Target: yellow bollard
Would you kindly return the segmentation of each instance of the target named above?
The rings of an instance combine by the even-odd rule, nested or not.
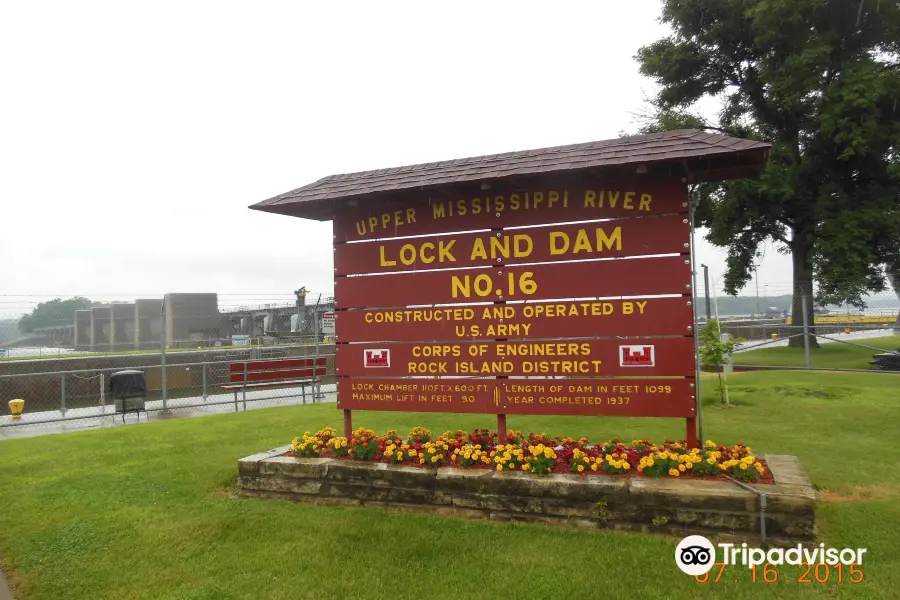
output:
[[[12,416],[13,420],[17,420],[21,419],[21,415],[23,411],[24,407],[24,400],[20,399],[15,399],[8,402],[10,412]]]
[[[772,333],[771,335],[771,339],[774,340],[778,339],[777,338],[777,333]]]
[[[846,334],[847,334],[851,333],[851,329],[849,327],[845,327],[844,332]]]

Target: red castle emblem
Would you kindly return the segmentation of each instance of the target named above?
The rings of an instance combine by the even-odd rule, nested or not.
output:
[[[364,366],[367,368],[375,368],[390,367],[390,349],[373,349],[373,350],[364,350]]]
[[[620,346],[620,366],[651,367],[655,365],[655,349],[653,345],[646,345],[642,346],[634,345],[628,346]]]

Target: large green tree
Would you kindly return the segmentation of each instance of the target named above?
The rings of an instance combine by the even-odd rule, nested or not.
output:
[[[670,26],[672,34],[638,50],[639,70],[660,85],[645,131],[697,126],[714,131],[773,143],[770,163],[761,177],[699,187],[698,224],[709,228],[708,241],[728,249],[725,289],[733,295],[749,282],[763,243],[774,240],[779,251],[793,255],[793,323],[802,324],[801,295],[810,295],[814,282],[820,303],[864,305],[865,294],[885,288],[885,269],[900,266],[900,157],[898,151],[900,131],[900,4],[893,0],[664,0],[661,20]],[[722,106],[714,119],[705,119],[697,104],[712,99]],[[807,321],[811,323],[812,302],[808,303]],[[804,343],[801,336],[791,339],[796,346]]]
[[[74,311],[91,308],[92,303],[89,299],[82,297],[74,297],[66,300],[58,298],[37,304],[31,314],[22,316],[17,324],[22,333],[29,333],[37,329],[44,327],[74,324]]]

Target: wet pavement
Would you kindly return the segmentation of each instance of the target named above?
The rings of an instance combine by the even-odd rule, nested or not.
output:
[[[166,406],[169,414],[163,414],[163,401],[151,401],[146,403],[146,412],[125,414],[124,424],[129,426],[163,419],[195,417],[290,405],[313,404],[313,396],[311,388],[284,388],[286,389],[248,392],[246,403],[239,392],[236,403],[234,393],[211,394],[205,398],[200,396],[168,400]],[[114,406],[110,405],[71,409],[64,412],[59,410],[28,413],[27,400],[25,412],[19,421],[13,421],[11,416],[0,416],[0,440],[123,426],[123,415],[115,413]],[[335,384],[322,385],[320,398],[316,399],[316,403],[336,403]],[[0,592],[0,600],[4,600]]]

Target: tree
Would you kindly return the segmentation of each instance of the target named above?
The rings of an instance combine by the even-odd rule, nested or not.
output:
[[[725,289],[732,296],[748,283],[762,244],[773,240],[779,251],[793,255],[793,323],[812,323],[812,301],[807,302],[807,315],[802,312],[801,296],[811,294],[814,280],[819,303],[863,306],[866,293],[885,290],[885,270],[900,266],[900,105],[900,4],[886,0],[664,0],[661,21],[671,26],[673,34],[640,49],[637,55],[641,73],[654,79],[661,87],[652,101],[652,118],[641,130],[646,132],[690,126],[773,143],[770,162],[761,178],[698,186],[697,225],[709,227],[708,241],[728,250]],[[711,97],[722,103],[715,124],[697,115],[697,102]],[[802,335],[791,339],[791,345],[803,345]]]
[[[720,398],[721,403],[727,405],[726,385],[723,381],[720,367],[730,361],[736,347],[744,338],[730,337],[727,341],[723,341],[718,320],[712,318],[700,331],[700,361],[703,366],[715,368],[718,374]]]
[[[18,326],[23,333],[30,333],[36,329],[52,326],[69,325],[74,325],[74,310],[90,309],[93,304],[89,299],[82,297],[75,297],[65,300],[58,298],[37,304],[30,315],[25,315],[19,319]]]

